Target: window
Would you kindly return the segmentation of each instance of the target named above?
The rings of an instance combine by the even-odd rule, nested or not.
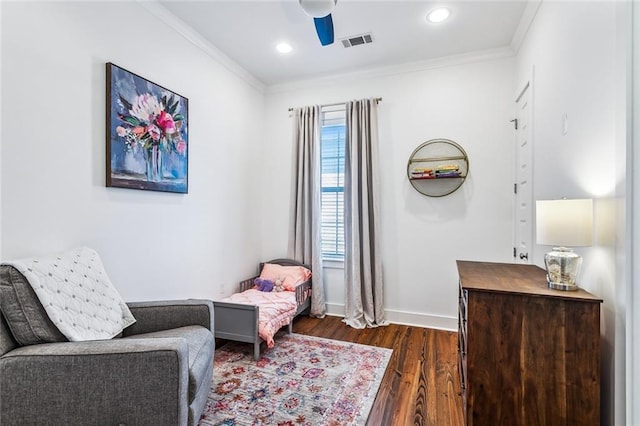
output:
[[[322,211],[321,218],[322,255],[325,260],[344,260],[344,174],[345,152],[345,126],[346,116],[344,103],[340,106],[322,107],[321,126],[321,180],[322,192],[321,207]]]

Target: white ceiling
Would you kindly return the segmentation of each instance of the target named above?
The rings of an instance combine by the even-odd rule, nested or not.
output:
[[[322,47],[316,35],[312,17],[307,16],[298,4],[298,0],[224,1],[160,0],[162,10],[184,30],[201,37],[266,86],[281,84],[324,76],[431,60],[444,57],[498,48],[509,48],[529,25],[526,0],[494,1],[377,1],[339,0],[332,14],[336,43]],[[445,6],[451,10],[451,18],[439,24],[426,23],[425,14],[437,6]],[[374,43],[344,49],[339,40],[342,38],[371,32]],[[276,52],[275,44],[287,40],[293,47],[293,52],[284,56]]]

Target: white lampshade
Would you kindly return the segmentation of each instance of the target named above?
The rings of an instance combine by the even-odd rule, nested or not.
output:
[[[552,251],[545,254],[544,258],[548,284],[550,288],[560,290],[577,290],[576,280],[579,274],[582,263],[582,257],[571,250],[568,246],[590,246],[592,242],[593,214],[593,201],[589,199],[582,199],[570,200],[563,199],[559,200],[536,200],[536,240],[538,244],[554,246]]]
[[[593,230],[593,199],[562,199],[558,200],[536,200],[536,240],[538,244],[556,246],[591,246]]]
[[[330,14],[335,6],[338,0],[299,0],[300,5],[307,15],[316,18],[321,18],[326,16]]]

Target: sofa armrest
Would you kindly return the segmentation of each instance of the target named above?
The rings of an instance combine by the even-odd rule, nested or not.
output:
[[[138,424],[142,418],[145,424],[167,424],[186,425],[188,420],[188,347],[183,338],[159,338],[155,339],[118,339],[99,341],[54,343],[22,347],[9,352],[0,358],[0,425],[27,424],[55,424],[76,425],[99,424]]]
[[[201,325],[214,333],[214,325],[213,302],[209,300],[191,299],[186,300],[170,301],[136,302],[127,303],[137,322],[126,328],[123,332],[123,337],[139,334],[171,329],[185,326],[196,325]]]

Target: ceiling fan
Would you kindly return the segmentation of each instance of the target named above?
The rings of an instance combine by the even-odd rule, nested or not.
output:
[[[334,43],[334,34],[333,23],[331,13],[337,2],[337,0],[299,0],[300,5],[306,14],[314,18],[314,23],[318,37],[323,47],[324,46]]]

